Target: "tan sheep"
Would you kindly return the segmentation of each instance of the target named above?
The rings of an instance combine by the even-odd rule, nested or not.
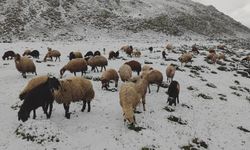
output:
[[[139,94],[138,93],[135,86],[135,83],[127,82],[122,85],[120,90],[119,93],[120,105],[122,108],[124,118],[124,122],[127,121],[130,123],[128,124],[132,124],[136,123],[135,116],[134,117],[134,112],[136,108],[139,104],[140,103],[141,95]]]
[[[30,54],[32,52],[30,51],[32,50],[29,49],[25,50],[22,56],[25,56]]]
[[[65,111],[65,117],[69,119],[70,118],[69,107],[71,102],[83,101],[83,106],[81,110],[82,112],[84,111],[86,107],[86,102],[88,105],[88,112],[90,112],[91,108],[90,104],[95,95],[95,93],[91,81],[87,79],[79,77],[72,77],[64,80],[60,80],[60,86],[59,90],[54,90],[54,97],[56,102],[60,104],[62,104],[63,103]]]
[[[22,57],[18,54],[16,54],[15,59],[15,63],[16,69],[20,72],[21,72],[23,77],[26,78],[26,73],[35,73],[35,75],[37,75],[36,71],[36,67],[34,63],[30,58],[26,57],[27,56]]]
[[[248,56],[246,56],[246,57],[241,60],[244,61],[250,62],[250,55]]]
[[[173,44],[171,43],[167,43],[166,48],[168,51],[174,50],[173,49]]]
[[[225,60],[225,54],[223,53],[219,53],[217,57],[218,57],[218,60],[222,60],[220,59]]]
[[[69,60],[71,60],[77,58],[83,58],[82,53],[80,52],[70,52],[69,56]]]
[[[121,79],[123,82],[128,81],[132,76],[132,70],[130,66],[126,64],[124,64],[119,68],[119,72],[118,70]]]
[[[95,56],[90,58],[89,58],[87,62],[89,66],[91,66],[94,71],[94,73],[96,69],[98,73],[99,72],[97,67],[101,67],[101,73],[104,67],[104,70],[106,70],[106,65],[107,67],[108,63],[107,59],[103,56]]]
[[[192,64],[192,54],[188,52],[189,53],[185,53],[183,54],[178,58],[181,63],[181,67],[182,65],[182,63],[186,63],[191,62]]]
[[[102,88],[104,88],[108,89],[109,85],[109,82],[112,80],[116,81],[115,82],[115,87],[119,86],[118,85],[118,83],[119,77],[117,71],[113,69],[107,69],[107,70],[103,72],[100,79],[102,84]]]
[[[85,59],[81,58],[75,58],[77,59],[73,59],[68,62],[60,71],[60,77],[61,79],[63,75],[66,70],[71,71],[69,72],[74,73],[75,77],[76,76],[76,72],[81,72],[82,74],[80,75],[83,75],[84,72],[86,75],[87,67],[87,61],[86,63]]]
[[[211,60],[213,64],[215,64],[218,58],[218,55],[215,53],[209,53],[206,58],[207,60]]]
[[[141,56],[141,52],[139,50],[135,49],[134,51],[133,49],[132,56],[136,57],[140,57]]]
[[[121,47],[121,50],[124,51],[127,55],[131,56],[133,55],[131,55],[133,51],[133,47],[128,45]]]
[[[43,83],[44,83],[48,80],[48,76],[38,76],[40,77],[36,77],[30,80],[28,83],[20,93],[19,95],[19,99],[22,100],[24,99],[26,94],[28,93],[34,88],[42,84]]]
[[[171,63],[166,69],[167,82],[169,83],[169,80],[171,83],[173,79],[175,74],[176,69]]]
[[[60,60],[61,53],[57,50],[53,50],[50,48],[48,48],[48,51],[44,58],[45,63],[46,62],[48,57],[49,58],[53,61],[53,57],[57,58],[54,60],[56,61],[58,58],[59,62]]]
[[[159,89],[161,85],[163,80],[163,76],[161,72],[157,70],[153,69],[155,70],[151,70],[142,72],[141,77],[147,80],[149,84],[148,85],[149,93],[151,92],[150,88],[150,84],[157,84],[157,92],[159,92]]]
[[[153,67],[152,67],[148,65],[144,65],[142,68],[142,72],[145,71],[153,70]]]

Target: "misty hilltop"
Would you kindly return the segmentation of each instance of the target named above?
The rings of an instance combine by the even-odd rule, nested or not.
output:
[[[196,34],[209,37],[250,37],[250,29],[219,11],[214,6],[207,6],[188,0],[182,1],[184,0],[31,0],[0,0],[0,30],[1,42],[9,42],[13,40],[30,40],[34,39],[41,40],[66,40],[70,38],[76,40],[82,40],[93,34],[107,34],[118,35],[126,33],[139,33],[145,31],[152,31],[156,33],[162,33],[166,35],[171,35],[180,36],[186,33]]]

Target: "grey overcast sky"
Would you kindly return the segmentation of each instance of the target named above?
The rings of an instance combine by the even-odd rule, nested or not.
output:
[[[215,6],[218,10],[228,15],[236,20],[240,22],[246,26],[248,26],[250,29],[250,0],[192,0],[198,2],[199,2],[206,5],[211,5]]]

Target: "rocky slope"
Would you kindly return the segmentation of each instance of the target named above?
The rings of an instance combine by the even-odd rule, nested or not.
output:
[[[128,34],[151,30],[158,33],[159,32],[169,35],[182,35],[186,33],[193,33],[213,37],[246,37],[250,35],[250,29],[226,15],[220,12],[212,6],[207,6],[188,0],[183,1],[181,0],[32,0],[0,0],[0,35],[2,38],[0,41],[5,42],[16,40],[30,40],[34,39],[45,40],[68,40],[69,38],[75,40],[82,40],[88,37],[92,34],[124,34],[126,31]]]

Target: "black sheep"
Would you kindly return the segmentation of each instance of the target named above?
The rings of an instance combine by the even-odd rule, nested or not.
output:
[[[166,55],[167,55],[165,51],[162,51],[162,55],[163,59],[166,59]]]
[[[36,109],[41,106],[42,107],[45,114],[46,114],[47,118],[50,118],[52,111],[54,98],[53,95],[53,91],[54,89],[58,90],[60,85],[60,84],[59,80],[54,77],[49,77],[47,81],[44,83],[38,86],[33,89],[28,93],[26,95],[24,99],[24,101],[18,113],[18,120],[22,120],[23,122],[27,121],[30,115],[30,113],[33,109],[33,119],[37,118],[36,117]],[[48,108],[49,106],[49,112],[47,112]]]
[[[4,61],[7,57],[7,60],[12,59],[15,57],[15,53],[12,51],[6,51],[2,57],[2,58]]]
[[[153,47],[149,47],[150,54],[151,53],[153,52]]]
[[[94,55],[92,51],[88,51],[84,56],[85,57],[95,56]]]
[[[39,56],[40,54],[38,50],[34,50],[31,52],[27,54],[31,56],[34,58],[40,59],[39,58]]]
[[[118,58],[119,56],[119,51],[115,52],[115,57]]]
[[[100,56],[101,55],[100,51],[95,51],[94,54],[94,56],[98,56],[96,55]]]
[[[110,51],[109,54],[108,60],[109,58],[109,60],[115,58],[117,57],[115,57],[116,53],[114,51]]]
[[[171,107],[173,103],[174,104],[175,104],[176,107],[176,98],[178,103],[179,103],[179,98],[180,86],[178,82],[176,81],[172,81],[170,85],[169,84],[168,92],[167,92],[169,96],[167,101]]]

